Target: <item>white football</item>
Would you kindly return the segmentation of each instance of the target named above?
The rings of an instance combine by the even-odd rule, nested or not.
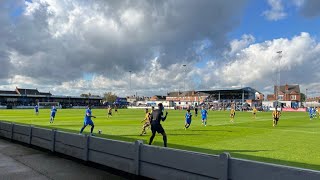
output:
[[[98,133],[101,134],[102,132],[102,130],[98,130]]]

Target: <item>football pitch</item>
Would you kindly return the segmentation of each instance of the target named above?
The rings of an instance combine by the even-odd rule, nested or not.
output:
[[[186,111],[174,110],[168,110],[169,113],[166,121],[162,123],[168,137],[168,147],[212,154],[219,154],[223,152],[229,152],[233,157],[293,166],[311,169],[320,170],[320,119],[316,118],[310,121],[307,112],[283,112],[280,119],[277,127],[272,127],[272,117],[271,112],[258,112],[255,120],[250,112],[236,112],[235,123],[229,123],[229,111],[208,111],[208,125],[205,127],[201,125],[201,116],[195,117],[194,111],[192,123],[189,129],[184,130],[184,115]],[[93,115],[98,116],[94,119],[95,126],[94,133],[98,136],[113,139],[132,142],[139,139],[143,140],[145,144],[147,144],[151,133],[148,129],[147,135],[140,136],[142,123],[141,122],[145,117],[144,109],[119,109],[119,114],[113,114],[113,117],[107,118],[107,111],[104,109],[92,109]],[[50,113],[50,109],[40,109],[40,113],[37,117],[32,109],[28,110],[0,110],[0,120],[9,121],[24,124],[30,124],[43,127],[78,133],[83,124],[85,109],[59,109],[53,124],[49,124]],[[162,136],[160,134],[155,137],[153,145],[163,146]],[[84,133],[88,134],[90,130],[89,126],[85,129]],[[97,134],[98,130],[102,130],[102,134]]]

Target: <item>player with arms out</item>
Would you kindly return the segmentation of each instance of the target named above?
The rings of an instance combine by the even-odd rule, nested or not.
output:
[[[145,116],[144,120],[141,121],[141,123],[144,122],[143,126],[142,127],[142,131],[140,135],[141,136],[144,134],[146,134],[146,130],[150,125],[151,112],[150,114],[148,111],[148,109],[146,109],[145,112],[146,113]]]
[[[206,126],[207,124],[207,116],[208,112],[207,111],[203,106],[201,111],[202,121],[202,125]]]
[[[275,109],[272,114],[273,118],[273,126],[274,128],[277,124],[281,114],[280,115],[280,111],[278,111],[278,106],[276,106]]]
[[[35,110],[35,114],[38,115],[39,115],[39,109],[38,105],[35,105],[34,110]]]
[[[186,114],[185,117],[185,127],[184,128],[185,130],[189,128],[191,124],[192,119],[192,115],[190,111],[190,109],[188,109]]]
[[[84,129],[85,129],[87,125],[90,125],[91,126],[90,135],[93,136],[94,124],[91,118],[91,117],[96,118],[96,117],[92,115],[91,107],[89,104],[84,118],[84,124],[80,131],[80,133],[81,135]]]
[[[164,129],[163,128],[160,122],[166,120],[168,112],[167,111],[165,116],[163,116],[163,112],[164,108],[162,104],[163,103],[159,103],[158,105],[158,109],[154,110],[153,111],[151,115],[151,128],[152,134],[149,141],[149,145],[151,145],[156,134],[156,132],[161,133],[163,137],[164,147],[167,147],[167,136]]]
[[[53,123],[54,121],[54,120],[57,110],[55,106],[52,106],[51,111],[50,123]]]

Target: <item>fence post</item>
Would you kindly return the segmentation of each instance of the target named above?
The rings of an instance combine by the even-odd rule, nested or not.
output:
[[[14,129],[14,125],[16,124],[12,123],[11,122],[12,127],[11,125],[11,135],[10,139],[13,140]]]
[[[30,125],[29,138],[29,145],[31,145],[32,137],[32,133],[33,127],[34,126]]]
[[[229,165],[229,161],[230,157],[231,157],[229,153],[225,152],[219,155],[219,159],[220,163],[219,163],[221,168],[220,173],[219,180],[228,180]]]
[[[52,144],[51,151],[54,152],[55,152],[55,148],[56,134],[56,130],[54,129],[52,129]]]
[[[140,149],[143,144],[143,141],[142,140],[138,140],[136,141],[135,142],[135,147],[134,145],[135,149],[134,164],[134,174],[136,175],[140,175]]]
[[[83,160],[86,161],[88,161],[89,155],[89,150],[90,136],[86,136],[83,138],[87,138],[86,139],[84,150],[84,156]]]

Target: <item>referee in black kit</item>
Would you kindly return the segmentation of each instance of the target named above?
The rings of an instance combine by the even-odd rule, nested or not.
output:
[[[149,145],[151,145],[154,138],[156,134],[156,132],[161,133],[163,137],[164,147],[167,147],[167,137],[165,131],[160,123],[161,121],[165,121],[168,113],[167,111],[165,116],[163,116],[163,112],[164,108],[162,103],[159,103],[158,105],[158,109],[154,110],[153,111],[151,115],[151,128],[152,134],[150,138]]]

